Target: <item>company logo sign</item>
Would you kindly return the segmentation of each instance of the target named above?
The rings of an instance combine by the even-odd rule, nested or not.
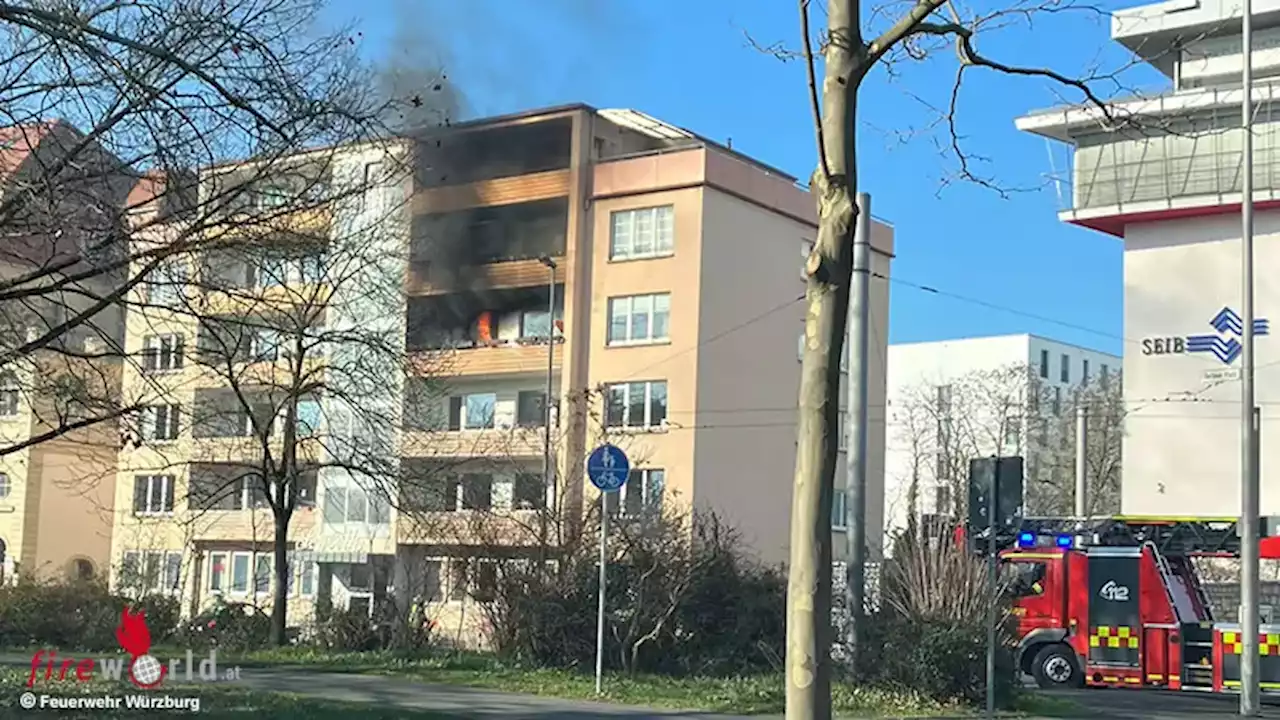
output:
[[[1243,347],[1240,339],[1244,333],[1243,319],[1236,311],[1229,307],[1224,307],[1207,323],[1215,332],[1181,337],[1146,338],[1142,341],[1143,355],[1160,355],[1194,353],[1200,353],[1212,355],[1225,365],[1231,365],[1241,354]],[[1269,319],[1255,319],[1253,323],[1254,336],[1265,336],[1269,334]]]
[[[1126,586],[1118,584],[1113,580],[1108,580],[1101,588],[1098,595],[1105,600],[1115,602],[1128,602],[1130,595],[1130,589]]]

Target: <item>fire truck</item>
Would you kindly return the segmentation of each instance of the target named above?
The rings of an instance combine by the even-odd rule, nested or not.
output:
[[[1064,518],[1027,518],[1018,520],[1013,532],[997,533],[997,544],[1003,587],[1013,596],[1012,608],[1017,619],[1018,663],[1042,687],[1119,687],[1214,692],[1239,691],[1242,638],[1240,625],[1215,621],[1211,605],[1191,559],[1198,556],[1236,557],[1240,546],[1235,519],[1175,518],[1121,516],[1084,520]],[[1271,625],[1265,611],[1259,632],[1260,682],[1263,692],[1280,693],[1280,625]],[[1280,537],[1262,538],[1261,557],[1280,558]]]

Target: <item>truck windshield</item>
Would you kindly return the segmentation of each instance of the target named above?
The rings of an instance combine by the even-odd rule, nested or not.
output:
[[[1000,584],[1004,591],[1013,597],[1021,597],[1039,595],[1044,591],[1042,585],[1045,575],[1046,565],[1042,562],[1006,560],[1001,563]]]

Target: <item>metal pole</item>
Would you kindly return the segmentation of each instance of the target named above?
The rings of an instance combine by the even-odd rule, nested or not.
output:
[[[544,477],[544,499],[553,486],[552,439],[553,375],[554,371],[555,321],[555,275],[556,265],[553,259],[546,258],[544,262],[548,265],[549,273],[548,285],[549,297],[548,308],[549,318],[547,368],[544,407],[545,412],[543,473]]]
[[[995,717],[995,684],[996,670],[995,666],[996,652],[997,559],[996,524],[997,486],[999,475],[999,460],[993,456],[991,466],[991,476],[987,494],[987,515],[988,537],[987,560],[988,586],[986,678],[986,717],[990,719]]]
[[[601,491],[600,496],[601,526],[600,532],[599,587],[596,648],[595,687],[597,696],[602,694],[602,683],[604,648],[606,599],[607,538],[609,521],[607,503],[608,492]]]
[[[1253,210],[1252,63],[1252,0],[1243,0],[1242,25],[1242,279],[1242,366],[1241,371],[1242,473],[1240,534],[1241,538],[1241,617],[1242,645],[1240,715],[1257,716],[1260,706],[1259,675],[1260,666],[1259,643],[1259,543],[1260,491],[1255,442],[1254,333]]]
[[[858,653],[865,608],[866,521],[865,517],[868,464],[869,351],[871,251],[871,214],[869,193],[859,192],[856,199],[859,210],[854,242],[851,306],[849,409],[851,413],[849,474],[846,491],[846,598],[850,621],[847,641],[852,658]]]
[[[1077,519],[1084,519],[1088,516],[1089,505],[1087,475],[1087,452],[1088,408],[1086,404],[1082,402],[1077,406],[1076,418],[1075,497],[1075,515]]]

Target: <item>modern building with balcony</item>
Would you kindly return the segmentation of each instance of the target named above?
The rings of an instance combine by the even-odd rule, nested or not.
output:
[[[1124,392],[1127,409],[1124,449],[1122,509],[1127,513],[1232,517],[1239,512],[1240,422],[1239,367],[1241,286],[1242,115],[1240,5],[1223,0],[1171,0],[1114,12],[1111,37],[1170,79],[1170,89],[1157,97],[1116,101],[1107,108],[1066,107],[1036,112],[1017,120],[1017,128],[1072,147],[1070,207],[1059,212],[1063,221],[1118,237],[1124,244]],[[1280,286],[1264,270],[1280,259],[1280,132],[1280,2],[1261,0],[1253,5],[1254,130],[1253,185],[1256,236],[1257,402],[1262,409],[1263,437],[1280,394],[1280,347],[1269,337],[1267,320],[1280,310]],[[1280,467],[1280,447],[1263,439],[1263,513],[1280,512],[1280,476],[1266,469]]]
[[[410,176],[364,193],[356,209],[336,207],[308,232],[336,239],[374,206],[398,219],[378,236],[401,284],[393,302],[338,320],[330,309],[318,326],[386,324],[413,371],[368,403],[394,402],[393,452],[398,481],[389,500],[325,460],[324,438],[346,431],[333,418],[351,414],[333,394],[308,400],[305,436],[323,439],[309,457],[319,470],[298,479],[299,503],[287,541],[298,621],[318,603],[371,611],[387,596],[429,605],[431,616],[461,632],[483,616],[466,604],[484,600],[495,556],[521,556],[555,535],[540,518],[580,518],[599,502],[583,468],[589,451],[606,440],[626,450],[633,473],[612,507],[619,516],[639,518],[667,507],[712,510],[738,530],[749,549],[770,564],[787,561],[799,371],[794,342],[803,329],[801,261],[815,234],[814,200],[791,176],[691,132],[632,110],[599,110],[578,104],[477,121],[402,143],[414,159]],[[238,324],[245,308],[230,303],[198,321],[157,311],[129,317],[129,346],[156,352],[155,372],[125,381],[171,383],[177,406],[144,415],[146,439],[121,455],[114,544],[123,579],[143,589],[182,592],[192,613],[217,597],[261,604],[269,599],[273,525],[251,485],[213,499],[198,487],[236,488],[235,445],[278,410],[266,398],[260,420],[208,374],[194,369],[193,355],[227,347],[216,323]],[[258,289],[312,284],[305,256],[284,262],[202,259],[200,272]],[[281,337],[268,331],[234,343],[236,367],[276,359]],[[333,175],[382,178],[384,161],[355,149],[336,160]],[[887,278],[893,246],[893,228],[873,223],[874,269]],[[880,467],[873,462],[867,514],[879,528]],[[888,288],[880,283],[872,296],[879,327],[887,326]],[[872,390],[871,408],[883,407],[883,386]],[[324,363],[345,351],[335,344]]]

